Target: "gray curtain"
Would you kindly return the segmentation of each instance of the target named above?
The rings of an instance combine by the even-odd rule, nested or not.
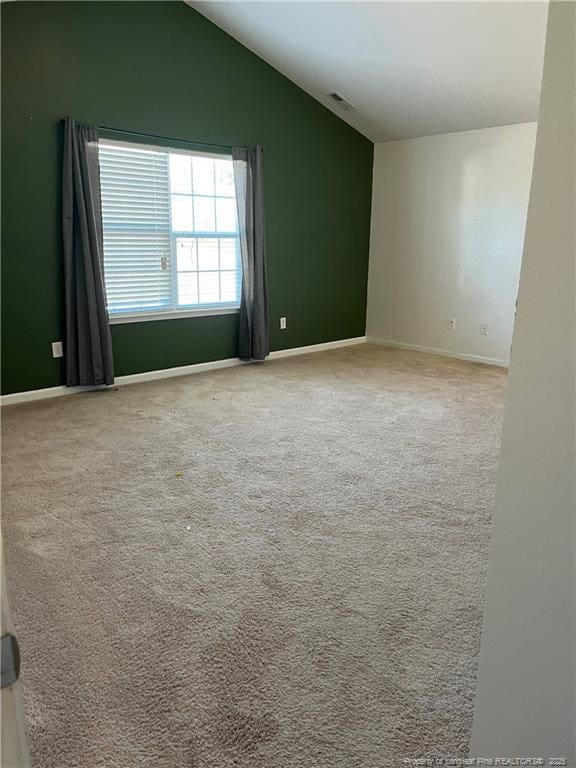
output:
[[[262,168],[262,148],[258,145],[232,149],[239,226],[242,267],[242,288],[239,318],[239,359],[246,361],[262,361],[269,353],[269,337],[264,216]]]
[[[103,271],[103,249],[98,152],[98,129],[77,122],[72,118],[65,118],[64,133],[63,178],[63,237],[66,329],[65,352],[66,386],[112,384],[114,379],[111,335],[106,305]]]

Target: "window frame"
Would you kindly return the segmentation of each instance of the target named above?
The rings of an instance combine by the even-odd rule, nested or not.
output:
[[[110,325],[211,316],[238,314],[240,310],[242,283],[242,262],[240,252],[238,258],[240,293],[237,302],[221,302],[217,304],[183,305],[182,309],[172,308],[164,310],[146,310],[139,312],[112,312],[107,308],[108,317]],[[228,159],[232,161],[231,151],[216,152],[198,148],[175,146],[165,143],[151,143],[142,141],[119,139],[109,134],[102,134],[97,144],[120,146],[130,149],[140,147],[145,150],[159,151],[205,157],[217,160]],[[178,274],[176,252],[178,238],[202,239],[213,238],[218,240],[228,238],[237,240],[240,249],[240,232],[195,232],[175,230],[170,227],[172,296],[177,298],[177,286]],[[172,219],[171,206],[172,194],[183,194],[170,192],[170,219]],[[106,277],[103,264],[104,282]],[[213,270],[219,273],[222,270]]]

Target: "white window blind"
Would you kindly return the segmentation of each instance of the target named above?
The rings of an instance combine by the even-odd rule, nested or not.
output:
[[[238,307],[241,283],[239,244],[232,160],[230,156],[215,156],[160,147],[150,147],[132,143],[100,141],[99,149],[101,184],[105,282],[109,314],[114,317]]]

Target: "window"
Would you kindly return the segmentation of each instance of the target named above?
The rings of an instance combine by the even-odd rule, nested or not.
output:
[[[215,155],[129,143],[101,140],[99,144],[105,277],[108,310],[112,321],[216,312],[237,309],[239,305],[241,280],[240,254],[232,158],[225,155]]]

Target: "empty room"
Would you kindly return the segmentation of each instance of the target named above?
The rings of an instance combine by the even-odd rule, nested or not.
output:
[[[445,765],[575,765],[574,443],[575,3],[570,0],[428,2],[119,0],[58,2],[2,1],[2,759],[3,768],[373,768]]]

